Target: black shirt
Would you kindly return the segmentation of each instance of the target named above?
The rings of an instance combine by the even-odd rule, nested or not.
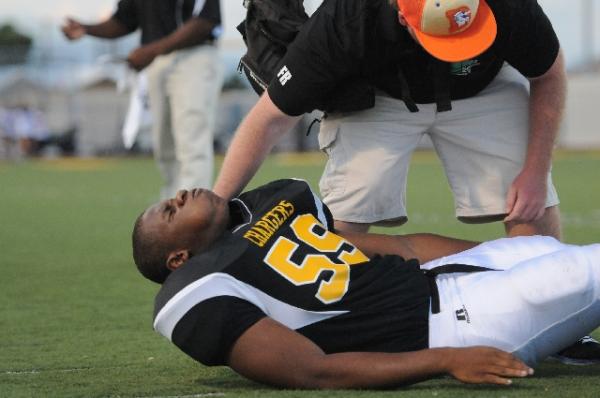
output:
[[[280,180],[241,195],[238,202],[246,211],[246,223],[225,234],[209,251],[193,257],[168,277],[155,300],[154,327],[189,356],[206,365],[223,365],[234,342],[251,326],[267,315],[310,339],[327,353],[354,351],[393,352],[411,351],[428,348],[428,321],[430,294],[428,282],[416,261],[406,261],[396,256],[379,257],[370,260],[350,243],[329,231],[334,223],[329,211],[313,193],[306,182],[297,180]]]
[[[123,24],[131,33],[140,27],[142,33],[141,42],[147,44],[160,39],[170,34],[186,22],[190,18],[195,17],[204,18],[220,26],[221,18],[219,0],[120,0],[112,18]]]
[[[327,110],[329,99],[336,97],[355,80],[362,80],[398,99],[398,90],[393,89],[396,85],[399,67],[407,80],[412,98],[418,103],[430,103],[435,102],[434,69],[442,67],[450,74],[450,99],[460,99],[473,96],[485,88],[495,78],[505,60],[526,77],[536,77],[545,73],[554,63],[559,51],[559,43],[551,24],[536,0],[487,0],[494,13],[498,27],[498,35],[492,47],[482,54],[468,61],[449,64],[438,61],[427,53],[415,42],[406,29],[399,24],[396,11],[384,0],[325,0],[321,6],[311,17],[289,48],[281,64],[286,66],[287,76],[283,79],[274,79],[268,87],[269,95],[280,110],[289,115],[297,115],[317,109]]]

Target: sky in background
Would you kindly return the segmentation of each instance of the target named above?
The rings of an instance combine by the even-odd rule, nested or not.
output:
[[[51,45],[58,53],[68,46],[57,29],[66,15],[75,16],[85,22],[91,22],[110,16],[118,0],[0,0],[0,22],[10,21],[35,38],[37,42]],[[553,23],[560,39],[567,58],[568,65],[575,66],[588,59],[592,53],[597,61],[600,57],[600,0],[538,0]],[[221,0],[224,22],[223,48],[233,51],[242,47],[241,39],[235,27],[244,17],[245,10],[242,6],[242,0]],[[320,4],[320,0],[305,0],[306,9],[313,10]],[[591,5],[592,12],[584,13],[584,4]],[[584,31],[593,39],[584,39]]]

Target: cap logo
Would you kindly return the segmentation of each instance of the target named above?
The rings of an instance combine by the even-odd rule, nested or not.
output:
[[[472,19],[471,8],[464,6],[459,8],[454,9],[446,11],[446,16],[450,22],[450,26],[449,33],[452,34],[460,32],[464,30],[469,26]]]
[[[397,0],[401,25],[406,25],[415,39],[431,56],[446,62],[459,62],[472,59],[483,53],[492,46],[497,36],[498,28],[493,10],[487,2],[493,2],[497,0]]]

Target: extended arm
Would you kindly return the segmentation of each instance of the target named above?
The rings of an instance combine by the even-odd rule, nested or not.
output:
[[[416,258],[422,263],[469,249],[478,245],[478,242],[469,241],[441,236],[427,233],[423,233],[400,235],[389,235],[366,233],[358,233],[338,232],[338,234],[344,237],[353,244],[366,255],[372,257],[377,254],[383,255],[390,254],[398,255],[408,259]]]
[[[507,216],[504,222],[530,222],[541,218],[544,213],[547,190],[547,174],[550,170],[552,161],[552,152],[558,132],[564,109],[566,94],[566,79],[564,59],[561,49],[552,67],[544,75],[530,80],[530,114],[529,140],[524,168],[514,181],[510,189],[507,199]]]
[[[113,18],[104,21],[96,24],[83,24],[76,20],[71,18],[67,18],[61,28],[62,31],[69,40],[77,40],[86,35],[102,38],[111,39],[121,37],[126,35],[131,32],[120,22]]]
[[[198,17],[194,17],[190,19],[178,29],[163,38],[142,46],[130,53],[128,57],[128,62],[133,69],[142,70],[152,62],[157,56],[169,53],[176,50],[194,46],[205,42],[217,24],[209,20]]]
[[[267,92],[265,92],[240,125],[226,154],[223,165],[213,189],[216,194],[224,198],[229,199],[239,194],[254,175],[268,154],[281,136],[293,127],[298,121],[299,117],[288,116],[279,110],[270,98]]]
[[[377,353],[357,352],[326,354],[312,342],[298,333],[268,318],[264,318],[246,331],[235,343],[229,356],[229,366],[242,375],[256,381],[284,387],[313,389],[318,388],[359,388],[392,386],[412,383],[443,374],[450,374],[461,381],[468,383],[485,383],[507,385],[511,383],[510,377],[523,377],[533,373],[531,369],[510,354],[493,348],[484,347],[431,349],[413,352],[399,353]]]

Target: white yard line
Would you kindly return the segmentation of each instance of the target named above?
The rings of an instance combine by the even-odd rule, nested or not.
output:
[[[67,373],[84,371],[95,370],[96,368],[70,368],[66,369],[39,369],[21,370],[5,371],[1,373],[7,375],[24,375],[31,374],[48,373],[52,372],[63,373]],[[97,368],[98,369],[108,369],[106,368]]]
[[[3,372],[3,374],[8,375],[14,375],[31,374],[36,374],[41,372],[38,370],[24,370],[22,371],[7,371]]]

